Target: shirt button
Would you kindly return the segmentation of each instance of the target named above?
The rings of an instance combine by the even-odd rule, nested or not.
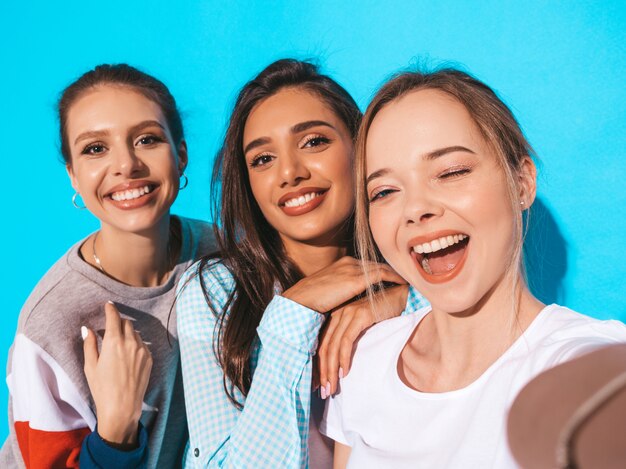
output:
[[[199,457],[200,452],[198,448],[195,448],[194,451],[194,455],[195,457]]]

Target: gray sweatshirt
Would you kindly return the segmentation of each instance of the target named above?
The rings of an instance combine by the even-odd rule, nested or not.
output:
[[[166,283],[157,287],[132,287],[113,280],[84,261],[78,251],[84,240],[76,244],[48,271],[35,288],[21,310],[16,336],[10,352],[7,367],[7,382],[9,386],[9,422],[10,434],[0,452],[0,467],[24,467],[24,460],[30,467],[77,467],[81,441],[96,427],[95,407],[83,372],[84,361],[80,328],[85,325],[102,337],[105,322],[103,304],[111,299],[124,317],[131,320],[152,353],[153,366],[140,420],[149,433],[149,467],[167,468],[179,466],[188,437],[184,404],[175,311],[175,286],[183,272],[197,259],[216,248],[211,226],[203,222],[179,217],[182,236],[180,259]]]

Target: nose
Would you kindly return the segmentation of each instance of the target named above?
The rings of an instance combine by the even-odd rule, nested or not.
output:
[[[133,146],[125,145],[120,145],[114,152],[114,156],[112,166],[115,175],[119,175],[125,177],[134,177],[144,166],[142,160],[138,157]]]
[[[444,210],[442,204],[438,202],[435,194],[428,187],[414,187],[406,190],[404,209],[404,221],[405,225],[416,224],[424,224],[441,216]]]
[[[279,156],[278,160],[280,179],[280,187],[283,187],[297,185],[300,181],[310,177],[310,172],[304,163],[295,152],[289,151],[283,153]]]

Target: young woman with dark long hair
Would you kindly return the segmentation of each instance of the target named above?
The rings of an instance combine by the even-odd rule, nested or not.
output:
[[[532,150],[510,110],[487,85],[460,71],[447,69],[431,73],[407,72],[393,78],[378,91],[364,116],[357,143],[357,197],[356,220],[358,244],[364,263],[383,257],[413,288],[422,292],[432,305],[412,314],[386,321],[368,330],[357,345],[350,375],[341,380],[339,393],[327,404],[324,433],[336,440],[335,467],[372,468],[386,467],[405,468],[517,467],[507,446],[506,414],[518,391],[539,372],[600,345],[626,341],[626,327],[618,321],[598,321],[557,305],[545,306],[530,293],[522,272],[523,218],[535,199],[536,173]]]
[[[9,360],[7,381],[10,389],[10,435],[1,452],[1,467],[174,467],[180,464],[187,437],[176,329],[167,323],[175,298],[175,285],[182,274],[195,260],[215,249],[209,224],[170,215],[170,208],[177,196],[188,158],[181,119],[173,96],[161,81],[128,65],[100,65],[82,76],[63,91],[58,106],[62,155],[75,194],[72,201],[77,208],[85,208],[100,220],[100,229],[74,245],[41,279],[22,309]]]
[[[179,286],[178,320],[190,438],[187,465],[198,467],[309,467],[323,467],[331,466],[329,453],[318,432],[315,418],[310,426],[312,362],[326,313],[332,312],[322,343],[320,394],[323,399],[334,391],[337,377],[348,373],[352,341],[374,321],[367,300],[349,303],[372,282],[404,283],[399,276],[384,264],[373,262],[367,265],[368,281],[353,254],[353,141],[362,115],[354,101],[340,85],[320,72],[310,63],[285,59],[273,63],[242,88],[232,112],[224,143],[215,165],[213,183],[221,195],[216,198],[217,208],[219,256],[202,260],[189,271]],[[406,287],[391,288],[383,315],[399,315],[406,305]]]

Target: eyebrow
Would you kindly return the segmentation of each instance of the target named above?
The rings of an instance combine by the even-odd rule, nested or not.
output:
[[[296,124],[290,128],[290,132],[294,134],[302,132],[314,127],[323,126],[336,130],[334,126],[327,122],[322,120],[311,120]],[[244,155],[253,149],[266,144],[270,142],[270,138],[266,137],[261,137],[252,141],[245,146],[244,151]]]
[[[461,146],[451,146],[432,151],[422,156],[427,160],[430,161],[438,158],[447,154],[455,152],[465,152],[475,154],[475,152],[465,147]],[[392,171],[388,168],[384,168],[374,172],[367,177],[366,181],[366,185],[370,183],[374,179],[384,176]]]
[[[82,133],[75,139],[74,144],[77,144],[79,141],[94,138],[99,138],[104,137],[110,135],[110,132],[107,130],[99,130],[97,131],[87,131]],[[155,120],[147,120],[139,123],[135,125],[129,129],[130,133],[134,133],[142,130],[149,127],[156,126],[164,130],[165,130],[164,126],[159,122]]]

